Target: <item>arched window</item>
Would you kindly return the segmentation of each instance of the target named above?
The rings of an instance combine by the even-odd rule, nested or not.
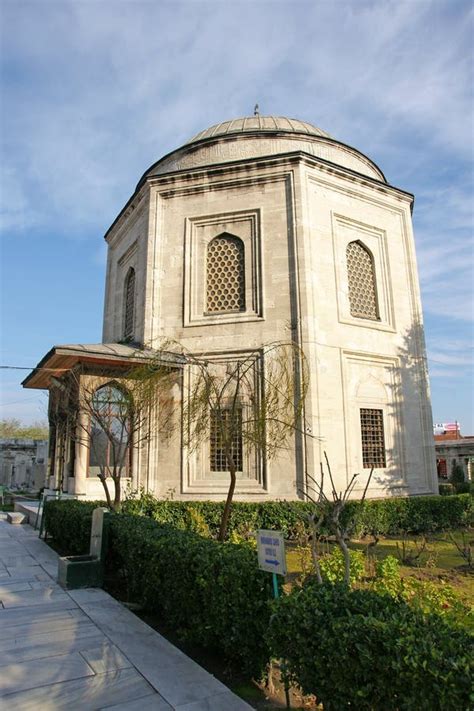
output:
[[[89,474],[109,476],[115,475],[128,476],[130,462],[132,401],[130,395],[115,384],[110,383],[97,389],[93,394],[88,405],[91,420],[90,431]]]
[[[227,234],[223,234],[213,239],[208,245],[206,259],[206,309],[208,313],[236,312],[245,310],[245,260],[244,245],[241,239]]]
[[[370,251],[360,241],[353,241],[348,244],[346,250],[346,257],[349,292],[350,312],[352,316],[360,318],[375,320],[379,320],[379,314],[377,302],[375,271],[373,257]]]
[[[134,334],[135,300],[135,270],[131,267],[127,273],[125,280],[124,293],[124,317],[123,336],[125,340],[129,340],[133,338]]]

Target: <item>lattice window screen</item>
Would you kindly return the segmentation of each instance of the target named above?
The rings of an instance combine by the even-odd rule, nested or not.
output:
[[[132,338],[134,334],[134,322],[135,300],[135,270],[131,267],[127,273],[125,281],[124,308],[124,330],[123,334],[125,339]]]
[[[221,433],[220,424],[220,417],[222,420],[224,430],[231,439],[231,454],[236,466],[236,471],[243,471],[242,421],[242,410],[238,409],[233,413],[234,421],[232,421],[232,412],[229,408],[225,410],[212,410],[210,420],[210,467],[211,471],[228,471],[229,467],[225,455],[223,438]]]
[[[386,460],[383,419],[383,411],[378,409],[369,409],[361,408],[360,413],[361,430],[363,465],[364,469],[373,467],[382,468],[386,468]]]
[[[348,244],[346,250],[346,255],[349,289],[350,312],[352,316],[374,320],[379,320],[379,315],[377,303],[375,272],[372,255],[359,241],[355,241]]]
[[[206,272],[206,306],[207,312],[232,312],[245,310],[245,268],[244,245],[240,239],[227,235],[214,238],[209,244],[207,249]]]

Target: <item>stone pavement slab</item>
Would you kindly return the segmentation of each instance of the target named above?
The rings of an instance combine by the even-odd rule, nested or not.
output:
[[[3,708],[18,711],[58,711],[62,710],[75,711],[88,711],[110,707],[115,704],[151,696],[157,696],[165,704],[162,711],[172,711],[172,707],[167,704],[135,669],[130,668],[58,683],[53,683],[25,691],[11,694],[0,699],[0,704],[3,700]]]
[[[29,525],[10,526],[0,512],[0,683],[0,709],[41,711],[115,709],[119,711],[250,711],[251,707],[234,694],[220,682],[104,591],[99,589],[63,590],[57,583],[57,556]]]

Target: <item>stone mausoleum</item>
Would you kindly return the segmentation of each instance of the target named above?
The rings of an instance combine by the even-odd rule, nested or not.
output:
[[[430,401],[412,219],[413,195],[389,184],[380,168],[370,158],[309,123],[289,118],[258,115],[217,123],[153,164],[141,177],[133,193],[105,235],[108,251],[102,344],[55,346],[25,380],[24,387],[50,389],[50,415],[54,410],[65,376],[80,366],[84,372],[110,372],[109,382],[117,383],[133,357],[144,360],[170,338],[191,351],[215,359],[236,358],[269,342],[291,340],[303,350],[309,367],[309,386],[304,409],[305,436],[296,431],[289,448],[270,461],[240,454],[236,499],[297,498],[307,483],[307,474],[317,474],[326,451],[339,489],[344,489],[354,472],[360,472],[359,493],[372,466],[375,470],[368,495],[372,497],[437,493],[437,483]],[[172,490],[176,498],[215,499],[224,497],[229,483],[206,442],[188,457],[179,437],[163,438],[158,431],[139,451],[131,452],[126,483],[162,496]],[[101,490],[87,443],[51,417],[49,468],[50,486],[78,495],[100,498]],[[175,392],[175,408],[181,408],[183,392]],[[178,361],[170,366],[184,369]]]

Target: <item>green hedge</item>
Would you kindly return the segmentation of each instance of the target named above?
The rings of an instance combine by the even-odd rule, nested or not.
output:
[[[233,502],[228,529],[228,534],[245,530],[254,530],[258,528],[282,531],[287,539],[294,538],[298,528],[311,510],[311,504],[299,501],[268,501],[255,503],[245,502]],[[196,501],[178,501],[158,500],[148,494],[138,499],[130,499],[123,503],[123,512],[148,516],[161,524],[168,524],[176,528],[193,530],[194,525],[193,512],[203,519],[209,528],[211,535],[217,535],[224,508],[224,502]]]
[[[345,518],[355,520],[354,534],[360,536],[371,533],[382,535],[395,535],[399,533],[429,533],[463,527],[472,523],[474,516],[474,498],[467,493],[448,497],[432,496],[409,497],[350,502],[345,511]],[[262,529],[282,530],[287,539],[294,539],[301,524],[307,524],[307,515],[313,509],[311,504],[299,501],[275,501],[257,503],[233,502],[229,526],[229,534],[235,531]],[[224,503],[207,501],[195,502],[157,500],[148,494],[140,498],[126,501],[123,509],[128,512],[148,516],[161,523],[184,529],[193,528],[191,511],[197,512],[208,526],[212,534],[217,534]]]
[[[425,615],[402,602],[367,590],[350,591],[337,585],[316,587],[310,584],[272,603],[271,576],[258,570],[255,551],[247,546],[220,543],[175,527],[182,519],[171,519],[172,524],[160,524],[148,517],[121,513],[109,515],[109,544],[108,569],[118,576],[131,601],[141,602],[147,610],[156,612],[182,636],[205,647],[213,649],[255,676],[262,675],[270,655],[287,658],[292,677],[307,693],[315,693],[328,710],[347,708],[406,711],[415,708],[421,711],[442,708],[447,711],[467,708],[470,639],[464,632],[450,626],[439,616]],[[88,551],[92,511],[100,502],[55,501],[47,503],[45,513],[48,532],[66,553],[83,553]],[[443,525],[459,521],[460,511],[467,511],[462,497],[441,497],[435,501],[459,500],[456,508],[441,512]],[[418,527],[421,518],[432,523],[433,506],[428,502],[411,511]],[[378,514],[386,527],[398,524],[410,509],[401,510],[397,520],[387,515],[396,509],[379,507]],[[281,502],[270,507],[275,529],[281,520],[278,516],[285,503]],[[164,502],[168,513],[184,509],[175,502]]]
[[[358,536],[374,533],[378,535],[396,535],[402,533],[429,533],[460,528],[472,525],[474,518],[474,499],[469,493],[449,496],[426,496],[349,502],[344,513],[347,518],[352,518],[355,523],[353,533]],[[138,499],[131,499],[124,502],[123,513],[150,517],[161,525],[168,525],[178,529],[201,532],[203,521],[213,536],[217,534],[224,504],[220,502],[199,501],[191,502],[158,500],[148,494]],[[311,504],[299,501],[274,501],[257,503],[233,502],[229,526],[229,533],[261,529],[282,530],[287,540],[293,540],[301,526],[307,526],[307,516],[311,510]],[[45,523],[48,533],[58,540],[62,540],[65,548],[73,554],[88,552],[90,522],[93,508],[105,502],[81,502],[68,500],[47,502],[45,509]],[[67,526],[63,521],[65,506],[72,506],[67,515]]]
[[[93,510],[100,506],[106,506],[106,502],[98,501],[91,501],[83,502],[73,499],[68,500],[59,500],[47,501],[44,508],[44,528],[48,536],[53,538],[56,544],[65,555],[79,555],[89,553],[92,516]]]
[[[167,624],[182,636],[205,647],[217,650],[228,659],[255,676],[262,676],[270,655],[264,636],[270,620],[272,592],[271,576],[258,570],[256,552],[247,546],[219,543],[213,540],[205,539],[191,532],[159,527],[157,523],[149,519],[119,514],[110,517],[109,538],[114,568],[125,575],[131,599],[142,603],[147,610],[157,612]]]
[[[271,576],[259,570],[255,551],[247,546],[219,543],[188,531],[182,531],[167,525],[161,525],[148,518],[120,513],[108,515],[109,549],[107,563],[108,570],[119,576],[121,587],[131,601],[142,603],[146,610],[158,613],[168,625],[184,637],[205,647],[216,650],[254,676],[262,676],[270,655],[265,636],[270,617],[272,593]],[[89,550],[92,511],[100,502],[53,501],[47,503],[45,512],[47,531],[65,554],[83,554]]]
[[[341,585],[311,585],[298,589],[278,600],[267,637],[274,655],[285,660],[290,678],[308,694],[314,694],[327,711],[351,708],[370,711],[432,711],[437,708],[446,711],[463,711],[473,707],[474,693],[472,682],[474,671],[472,638],[466,633],[449,625],[438,616],[425,615],[408,607],[404,602],[366,590],[351,590]]]
[[[383,535],[396,535],[400,533],[430,533],[464,527],[473,523],[474,515],[474,498],[468,494],[449,496],[424,496],[371,500],[361,503],[357,501],[350,502],[345,512],[347,516],[354,516],[355,522],[355,535],[361,535],[375,533]]]

